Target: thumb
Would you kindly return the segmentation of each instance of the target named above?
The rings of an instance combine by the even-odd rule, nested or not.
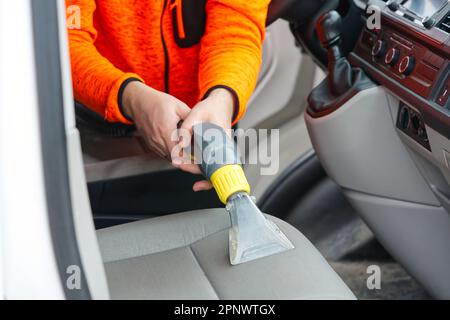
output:
[[[198,122],[196,118],[194,113],[191,113],[189,117],[188,115],[184,120],[180,128],[186,131],[191,135],[192,135],[193,131],[192,132],[192,127]]]
[[[181,120],[185,120],[188,116],[191,110],[187,105],[183,104],[178,104],[177,107],[176,112],[178,116]]]

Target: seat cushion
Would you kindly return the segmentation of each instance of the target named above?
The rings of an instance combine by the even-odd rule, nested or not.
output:
[[[353,294],[310,242],[297,230],[282,220],[269,216],[294,244],[295,249],[235,266],[230,265],[228,253],[228,232],[230,221],[228,213],[222,209],[210,209],[176,214],[140,221],[99,230],[98,237],[106,271],[111,297],[115,299],[355,299]]]

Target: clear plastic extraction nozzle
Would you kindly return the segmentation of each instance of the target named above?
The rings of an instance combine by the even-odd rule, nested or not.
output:
[[[232,225],[229,231],[229,245],[230,261],[232,265],[238,264],[268,256],[294,248],[293,244],[289,240],[275,224],[264,216],[255,204],[252,198],[246,193],[242,192],[231,196],[226,206],[226,208],[230,215]]]

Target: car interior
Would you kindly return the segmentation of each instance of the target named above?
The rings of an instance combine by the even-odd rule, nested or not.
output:
[[[73,100],[62,2],[37,0],[32,3],[35,33],[41,40],[35,44],[39,91],[46,91],[39,102],[59,113],[51,116],[53,137],[57,129],[64,133],[60,156],[68,165],[61,177],[66,179],[67,188],[53,188],[53,198],[66,191],[68,220],[53,221],[66,229],[53,237],[64,243],[74,242],[75,246],[65,254],[67,259],[78,259],[84,270],[84,291],[66,293],[76,298],[116,299],[450,299],[450,100],[450,3],[446,0],[423,1],[419,0],[273,0],[269,9],[262,67],[257,85],[244,117],[236,126],[241,129],[279,129],[279,169],[276,175],[260,175],[264,163],[244,165],[244,169],[259,208],[270,216],[295,246],[293,250],[232,267],[227,256],[230,219],[214,191],[195,193],[191,190],[192,183],[202,177],[182,172],[151,153],[133,126],[105,122],[103,118]],[[370,264],[381,267],[381,290],[369,290],[366,283]],[[242,151],[245,157],[249,157],[268,141],[259,141],[258,145]],[[379,14],[379,27],[370,28],[368,22]],[[49,165],[53,173],[59,168],[54,154]],[[59,68],[44,69],[56,61]]]

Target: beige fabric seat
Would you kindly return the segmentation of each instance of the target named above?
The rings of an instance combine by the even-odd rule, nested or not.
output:
[[[297,230],[279,219],[271,217],[293,243],[296,249],[236,266],[230,266],[228,254],[228,230],[230,223],[228,214],[222,209],[211,209],[175,214],[103,229],[98,231],[98,238],[105,266],[111,297],[115,299],[355,299],[353,294],[310,242]]]

